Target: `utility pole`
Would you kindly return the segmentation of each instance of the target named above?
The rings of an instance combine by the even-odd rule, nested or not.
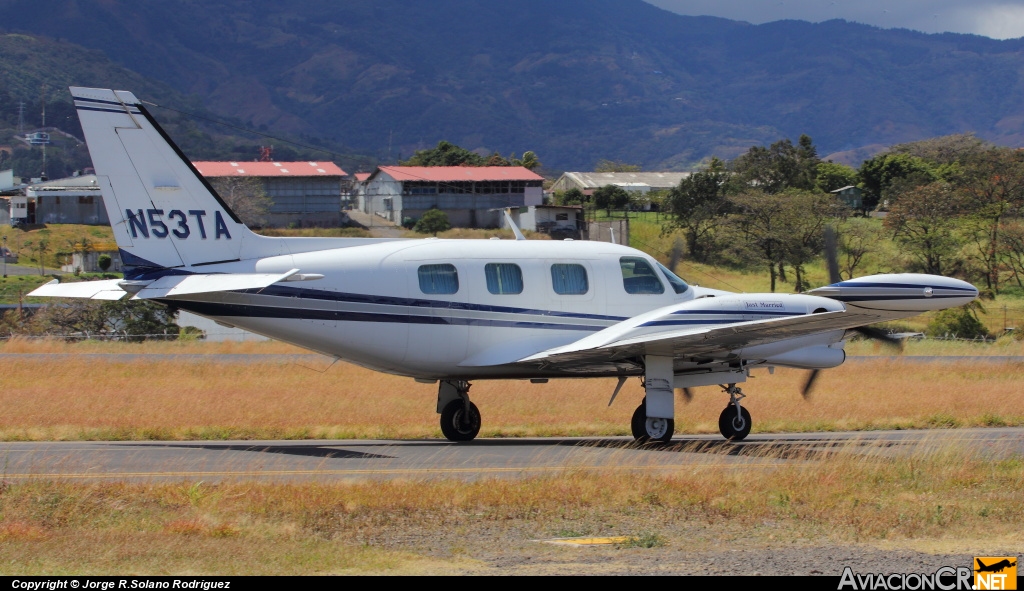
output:
[[[43,84],[41,94],[42,118],[42,127],[43,133],[45,133],[46,123],[45,116],[46,118],[45,105],[45,96],[46,88]],[[44,181],[48,180],[46,172],[46,143],[42,143],[42,163],[41,180]]]

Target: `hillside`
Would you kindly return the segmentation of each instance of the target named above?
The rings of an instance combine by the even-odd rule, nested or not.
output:
[[[143,75],[109,59],[104,51],[86,48],[68,41],[24,34],[0,34],[0,146],[7,145],[15,150],[13,159],[0,161],[0,168],[13,167],[19,176],[35,176],[39,174],[42,157],[40,149],[27,150],[27,146],[11,138],[18,130],[20,104],[24,103],[23,124],[26,132],[42,126],[41,101],[46,101],[46,127],[55,127],[81,140],[82,134],[67,88],[71,86],[94,86],[130,89],[139,96],[155,99],[159,104],[170,108],[153,107],[154,114],[190,157],[197,159],[252,159],[257,155],[257,145],[276,142],[242,130],[244,122],[229,115],[211,114],[198,95],[186,95],[168,84]],[[276,143],[275,154],[282,159],[323,159],[327,156],[343,165],[354,168],[369,166],[367,157],[352,154],[337,143],[325,142],[323,151]],[[50,177],[65,176],[90,164],[86,149],[69,141],[68,146],[52,145],[47,156]],[[209,118],[228,121],[235,128],[209,123]],[[183,115],[194,112],[198,117]]]
[[[824,154],[967,131],[1008,146],[1024,143],[1024,83],[1020,70],[1024,42],[954,34],[932,35],[833,21],[816,24],[786,20],[757,26],[715,18],[678,16],[637,0],[524,0],[514,3],[456,0],[422,3],[405,0],[280,0],[140,3],[123,0],[71,0],[42,4],[27,0],[0,0],[0,23],[9,30],[63,39],[104,52],[112,61],[166,86],[144,86],[139,94],[162,103],[170,87],[201,102],[208,110],[258,128],[354,147],[384,159],[402,158],[443,138],[468,148],[506,153],[533,149],[550,169],[588,169],[600,157],[639,163],[648,168],[685,168],[711,154],[729,158],[756,144],[809,133]],[[115,84],[126,88],[136,81],[128,77]]]

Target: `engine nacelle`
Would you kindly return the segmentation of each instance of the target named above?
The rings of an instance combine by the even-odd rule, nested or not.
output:
[[[765,359],[764,365],[789,367],[801,369],[827,369],[837,367],[845,361],[846,355],[841,343],[828,346],[820,345],[807,347],[772,356]]]
[[[978,290],[971,284],[957,279],[933,275],[904,273],[873,275],[841,282],[809,291],[809,294],[826,297],[843,302],[849,306],[876,310],[917,312],[950,308],[966,304],[974,300],[978,295]]]

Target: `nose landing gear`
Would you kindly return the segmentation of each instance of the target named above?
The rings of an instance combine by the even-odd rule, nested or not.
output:
[[[457,380],[442,380],[439,385],[438,406],[440,414],[440,425],[443,435],[449,440],[455,442],[464,442],[473,440],[479,433],[481,426],[481,416],[477,406],[470,401],[468,393],[470,386],[468,382]]]
[[[745,397],[741,390],[734,383],[723,389],[730,395],[730,402],[720,415],[719,422],[720,433],[729,441],[740,441],[746,438],[751,429],[752,423],[749,412],[741,406],[740,400]]]

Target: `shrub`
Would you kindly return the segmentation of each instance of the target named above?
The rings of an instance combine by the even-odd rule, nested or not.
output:
[[[431,209],[425,213],[415,225],[413,230],[419,233],[429,233],[435,236],[440,232],[450,229],[451,225],[446,214],[442,211],[438,209]]]
[[[933,337],[953,336],[964,339],[990,338],[990,334],[985,327],[972,312],[965,307],[958,307],[940,311],[929,323],[925,331],[928,336]]]
[[[97,264],[101,271],[106,272],[111,267],[112,261],[112,257],[107,254],[101,254],[98,258]]]

